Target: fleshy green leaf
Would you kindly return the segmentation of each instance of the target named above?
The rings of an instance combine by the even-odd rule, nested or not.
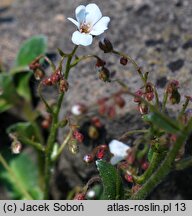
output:
[[[13,79],[11,75],[7,73],[0,73],[0,93],[1,91],[0,98],[0,112],[3,112],[12,107],[13,104],[16,103],[16,102],[18,98],[14,84]]]
[[[26,199],[23,193],[18,189],[17,184],[18,180],[21,186],[22,184],[22,189],[23,187],[33,199],[42,199],[42,192],[38,185],[38,175],[37,170],[38,170],[34,163],[30,160],[29,156],[25,155],[26,154],[21,154],[10,161],[9,166],[11,170],[12,173],[8,172],[7,170],[2,171],[0,174],[0,178],[2,178],[8,184],[9,184],[10,193],[14,199]],[[13,175],[11,174],[13,173],[15,174]]]
[[[100,160],[96,162],[97,168],[99,172],[100,176],[102,180],[104,192],[103,190],[103,198],[109,200],[116,200],[123,199],[124,197],[124,192],[121,178],[115,167],[108,163],[102,160]]]
[[[160,113],[153,112],[143,116],[143,120],[149,122],[150,122],[156,126],[160,128],[165,130],[167,132],[174,133],[174,134],[179,132],[180,131],[179,124],[177,124],[177,122],[164,115]]]
[[[19,136],[26,137],[30,139],[33,138],[35,142],[36,141],[39,141],[38,136],[35,129],[31,123],[27,122],[22,122],[14,124],[7,128],[7,133],[15,133]]]
[[[25,99],[26,101],[30,101],[31,99],[31,92],[29,82],[31,77],[33,73],[28,71],[29,72],[22,72],[14,74],[14,79],[16,83],[16,90],[18,94],[19,95]]]
[[[4,112],[12,107],[12,103],[11,105],[9,102],[2,98],[0,98],[0,113],[3,112]]]
[[[24,42],[21,46],[19,51],[17,55],[16,62],[16,66],[25,66],[29,64],[38,56],[45,53],[47,46],[47,41],[46,37],[42,35],[37,35],[39,36],[34,36]]]

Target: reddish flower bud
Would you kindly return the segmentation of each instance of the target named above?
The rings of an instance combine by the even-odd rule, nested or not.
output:
[[[103,148],[99,149],[97,153],[96,154],[96,158],[99,159],[103,159],[103,158],[105,155],[105,149],[101,149]]]
[[[106,62],[99,58],[97,58],[96,67],[104,67],[106,63]]]
[[[49,121],[45,119],[46,120],[43,120],[41,124],[42,128],[47,129],[50,127],[50,122]]]
[[[104,51],[104,53],[108,53],[113,51],[113,46],[111,42],[106,38],[104,38],[103,41],[100,41],[99,44],[100,49]]]
[[[149,163],[147,162],[143,162],[145,163],[142,163],[141,167],[143,170],[147,170],[149,166]]]
[[[152,92],[148,92],[150,93],[146,93],[145,96],[148,101],[152,101],[154,97],[154,93]]]
[[[85,200],[85,194],[83,193],[79,193],[75,195],[74,200]]]
[[[102,127],[102,124],[99,118],[95,116],[95,118],[94,116],[91,120],[91,123],[98,128]]]
[[[79,131],[75,130],[73,133],[74,138],[79,142],[83,142],[84,138],[83,133],[82,135]]]
[[[83,162],[89,163],[93,162],[93,158],[94,159],[92,155],[90,154],[86,154],[88,155],[85,155],[83,159],[85,161]]]
[[[136,91],[135,94],[136,96],[134,98],[134,102],[139,103],[141,102],[140,96],[141,98],[143,94],[144,93],[140,90]]]
[[[167,93],[172,94],[172,92],[178,89],[179,87],[179,82],[177,80],[173,80],[169,82],[166,89]]]
[[[174,143],[174,141],[175,143],[177,139],[177,135],[173,134],[171,134],[170,139],[170,141]]]
[[[107,116],[108,114],[108,117],[112,119],[113,118],[116,116],[116,111],[114,106],[110,106],[108,109]]]
[[[127,182],[132,183],[133,183],[134,179],[133,181],[133,176],[128,174],[127,172],[124,177]]]
[[[148,82],[146,85],[145,90],[146,93],[150,93],[154,91],[153,88],[153,87],[152,83]]]
[[[107,110],[107,106],[105,104],[101,104],[100,106],[99,104],[98,111],[100,115],[104,115],[105,114]]]
[[[125,57],[121,57],[120,60],[120,64],[125,65],[123,66],[127,65],[128,61],[129,60]]]
[[[121,108],[123,108],[125,105],[125,101],[123,97],[119,95],[116,95],[114,98],[115,104],[119,106]]]
[[[106,103],[109,98],[107,97],[103,97],[105,98],[98,99],[97,104],[98,102],[98,106],[99,105],[105,104],[105,101]]]
[[[110,77],[110,73],[108,69],[104,67],[103,67],[101,71],[99,73],[99,79],[105,82],[108,82]]]
[[[46,78],[42,81],[43,85],[48,86],[49,86],[53,85],[52,81],[50,77],[49,77],[47,78]]]
[[[185,94],[185,98],[189,100],[191,103],[192,101],[192,97],[190,96],[186,96]]]
[[[128,155],[126,160],[128,164],[132,165],[134,163],[135,159],[135,154],[132,152],[131,151]]]
[[[59,85],[59,89],[61,93],[67,92],[69,87],[69,85],[67,81],[68,80],[62,79],[61,78]]]
[[[44,71],[40,69],[36,69],[34,72],[35,79],[37,80],[41,80],[44,76]]]

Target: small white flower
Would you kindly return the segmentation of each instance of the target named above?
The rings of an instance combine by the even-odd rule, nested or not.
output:
[[[102,34],[106,30],[108,29],[108,23],[110,22],[110,18],[106,16],[101,17],[103,16],[100,10],[96,4],[92,3],[86,6],[82,5],[78,6],[75,11],[76,17],[76,21],[72,18],[67,18],[77,26],[78,30],[73,33],[72,38],[72,42],[77,45],[81,45],[86,46],[92,44],[93,36],[97,36]]]
[[[110,161],[112,165],[114,165],[121,161],[122,160],[126,157],[128,153],[127,152],[130,147],[127,145],[117,140],[113,140],[109,143],[109,147],[110,151],[114,156],[110,159],[112,160]]]

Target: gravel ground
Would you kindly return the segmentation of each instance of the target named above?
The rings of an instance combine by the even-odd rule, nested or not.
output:
[[[107,35],[114,44],[114,47],[129,54],[142,66],[144,71],[150,71],[150,79],[154,80],[159,88],[159,92],[162,92],[161,88],[165,86],[167,80],[172,79],[179,79],[181,84],[181,89],[190,94],[190,88],[192,85],[191,73],[192,74],[191,60],[192,52],[192,0],[170,0],[168,6],[166,0],[121,0],[117,1],[113,0],[103,1],[95,0],[102,10],[103,14],[111,17],[111,22]],[[56,48],[58,47],[69,52],[72,48],[71,35],[75,28],[66,18],[73,17],[75,8],[80,4],[86,4],[91,1],[71,0],[47,0],[46,5],[44,0],[18,0],[12,1],[8,1],[3,1],[0,5],[6,2],[13,2],[8,10],[0,13],[1,18],[0,27],[0,58],[9,65],[13,65],[16,53],[21,43],[30,36],[38,34],[44,34],[48,37],[49,45],[49,52],[55,52]],[[94,67],[94,63],[88,61],[80,64],[71,74],[70,79],[70,92],[67,96],[67,100],[70,105],[76,102],[83,101],[93,102],[95,98],[112,91],[116,91],[117,87],[116,84],[108,84],[100,82],[96,82],[98,78]],[[119,65],[119,61],[115,56],[109,55],[104,56],[111,71],[116,71],[118,78],[122,79],[130,85],[134,89],[139,88],[141,84],[133,68]],[[79,54],[85,54],[96,53],[102,56],[102,54],[99,50],[97,40],[95,40],[93,45],[89,47],[79,49]]]

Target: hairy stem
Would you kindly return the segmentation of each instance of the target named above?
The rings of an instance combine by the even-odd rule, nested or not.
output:
[[[138,192],[131,197],[131,199],[145,199],[151,192],[165,177],[171,170],[173,168],[174,162],[175,159],[180,149],[188,137],[192,130],[192,119],[191,119],[188,124],[180,133],[176,141],[167,154],[164,160],[159,167],[155,172],[146,182]]]
[[[58,128],[58,120],[59,114],[63,100],[64,96],[64,93],[61,93],[59,96],[56,109],[55,112],[52,112],[52,116],[53,118],[51,127],[50,132],[50,134],[48,138],[45,154],[45,176],[44,195],[44,199],[48,199],[49,197],[49,186],[51,174],[51,170],[52,164],[51,157],[53,149],[54,144],[56,139]],[[73,50],[69,56],[68,54],[68,59],[67,61],[64,76],[67,81],[71,67],[71,62],[74,55],[78,47],[79,46],[75,46]]]

